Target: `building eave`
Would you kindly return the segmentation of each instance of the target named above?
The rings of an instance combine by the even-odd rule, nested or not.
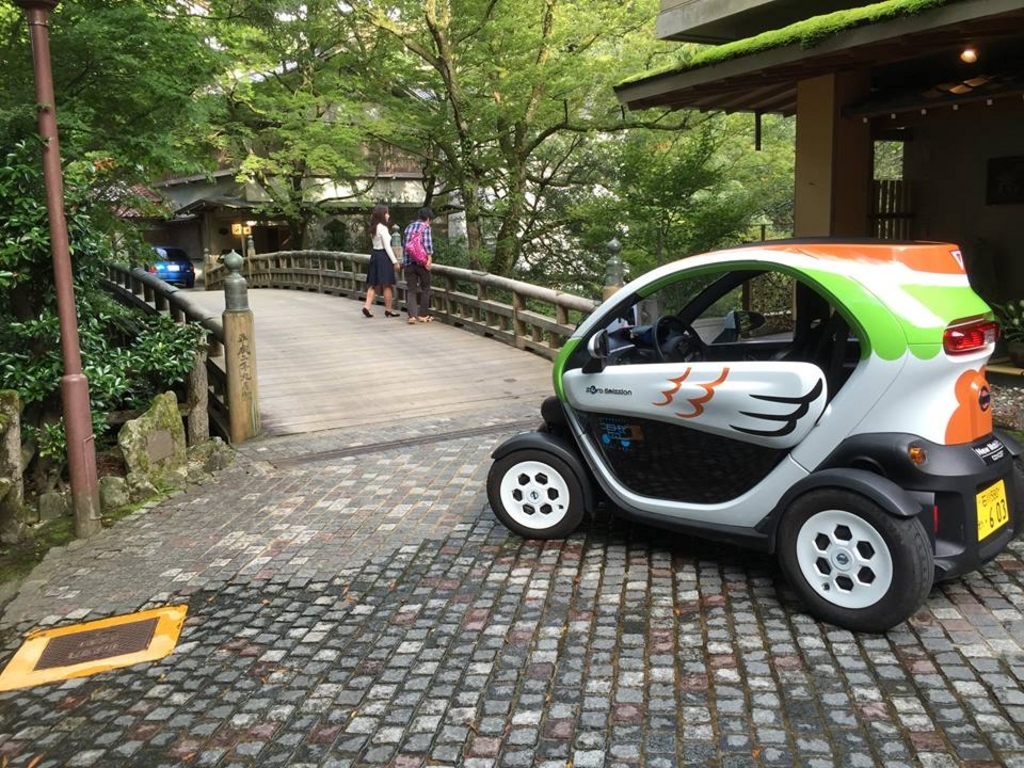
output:
[[[981,36],[1017,36],[1024,27],[1024,4],[1019,0],[963,0],[908,16],[857,26],[837,33],[810,47],[794,43],[721,60],[713,59],[714,49],[704,58],[712,57],[712,63],[702,66],[698,57],[695,66],[654,74],[621,84],[614,89],[620,102],[634,110],[655,107],[690,108],[708,110],[795,113],[796,87],[798,81],[833,72],[868,67],[880,61],[895,62],[914,58],[943,45],[953,45]],[[757,38],[723,47],[743,51],[743,44],[757,48]],[[771,39],[786,39],[779,29]]]

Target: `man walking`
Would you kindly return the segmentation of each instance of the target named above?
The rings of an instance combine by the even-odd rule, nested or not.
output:
[[[409,315],[408,324],[433,322],[433,318],[427,313],[430,307],[431,273],[433,250],[431,226],[433,215],[431,207],[424,207],[419,211],[418,219],[406,227],[403,239],[403,264],[407,287],[407,306]]]

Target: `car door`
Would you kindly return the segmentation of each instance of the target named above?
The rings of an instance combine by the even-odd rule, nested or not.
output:
[[[735,499],[761,481],[812,429],[826,406],[827,386],[823,370],[809,362],[781,359],[792,340],[792,293],[782,289],[778,307],[765,307],[757,315],[777,317],[777,322],[760,335],[738,339],[722,332],[724,319],[755,295],[751,282],[762,277],[724,273],[707,285],[706,275],[692,291],[681,285],[638,301],[633,327],[610,326],[595,333],[611,332],[610,353],[604,366],[582,366],[563,373],[564,394],[600,455],[604,468],[634,494],[681,502],[714,503]],[[665,317],[670,315],[700,337],[703,348],[698,354],[657,349]],[[715,349],[715,339],[726,338]]]

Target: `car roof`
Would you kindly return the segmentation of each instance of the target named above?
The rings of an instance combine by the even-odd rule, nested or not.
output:
[[[971,289],[958,246],[948,243],[836,239],[802,239],[749,244],[682,259],[662,266],[636,279],[622,298],[612,297],[607,310],[596,312],[596,317],[616,310],[616,305],[632,296],[644,299],[666,285],[670,285],[692,270],[781,268],[801,276],[826,294],[835,306],[845,309],[860,338],[866,338],[885,360],[900,357],[910,345],[922,360],[941,353],[944,330],[954,322],[976,317],[991,317],[991,308]]]
[[[855,261],[864,266],[890,264],[901,264],[915,272],[950,275],[963,275],[965,271],[961,252],[958,246],[952,243],[936,242],[895,241],[868,239],[847,239],[806,238],[772,241],[747,245],[718,252],[719,254],[753,249],[773,251],[781,254],[792,253],[823,260]]]

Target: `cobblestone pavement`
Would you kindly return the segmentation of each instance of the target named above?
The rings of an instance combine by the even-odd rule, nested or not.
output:
[[[982,571],[936,588],[923,611],[885,636],[853,635],[803,615],[770,557],[616,522],[598,522],[563,542],[532,543],[505,532],[487,507],[484,490],[489,451],[519,424],[535,419],[535,407],[514,405],[471,426],[449,421],[254,442],[219,480],[143,510],[89,541],[50,554],[5,610],[0,663],[6,663],[26,629],[95,618],[161,604],[187,602],[190,614],[175,653],[158,662],[53,685],[0,694],[0,766],[76,766],[600,766],[1024,766],[1024,550],[1018,545]]]

